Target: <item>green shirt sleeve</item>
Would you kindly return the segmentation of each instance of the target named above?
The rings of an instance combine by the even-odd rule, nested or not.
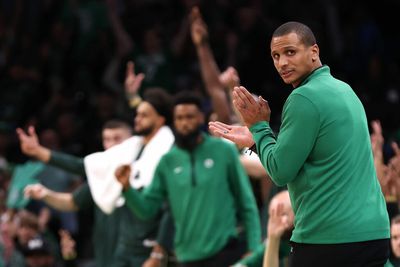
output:
[[[141,192],[135,189],[131,188],[123,192],[123,196],[125,197],[126,203],[130,210],[136,214],[140,219],[145,220],[150,219],[155,217],[165,199],[166,194],[165,187],[165,183],[163,182],[162,167],[162,162],[161,160],[157,167],[151,184]]]
[[[94,206],[94,202],[90,191],[89,185],[86,183],[79,187],[72,193],[73,195],[73,200],[75,204],[80,210],[87,209],[88,209]]]
[[[282,186],[293,180],[302,167],[310,153],[314,145],[318,133],[319,125],[319,116],[317,109],[311,101],[302,95],[292,93],[286,101],[282,117],[282,123],[278,138],[276,139],[268,122],[259,122],[253,125],[250,130],[253,135],[261,162],[266,169],[269,175],[276,185]]]
[[[51,156],[49,162],[50,165],[58,167],[69,172],[84,176],[85,176],[85,171],[83,159],[72,155],[52,150],[51,152]]]
[[[261,233],[260,218],[256,204],[255,198],[249,181],[249,178],[239,160],[239,155],[234,146],[229,145],[231,152],[226,155],[230,157],[229,162],[229,174],[228,179],[230,179],[230,185],[234,194],[240,220],[241,220],[244,225],[245,229],[248,248],[249,251],[254,251],[257,247],[261,240]]]

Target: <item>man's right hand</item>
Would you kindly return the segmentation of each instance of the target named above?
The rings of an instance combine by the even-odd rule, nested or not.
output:
[[[38,137],[33,126],[29,126],[28,130],[26,133],[23,129],[19,128],[16,129],[17,134],[20,142],[20,146],[23,153],[29,156],[35,157],[39,150],[40,145],[38,139]]]
[[[25,187],[24,192],[24,196],[30,198],[37,200],[43,200],[48,194],[49,190],[44,186],[40,184],[33,184]]]
[[[127,190],[130,186],[129,180],[131,172],[131,167],[128,165],[122,165],[118,167],[115,172],[115,175],[117,179],[122,185],[124,190]]]
[[[285,214],[284,209],[284,205],[283,203],[279,203],[276,208],[273,208],[270,213],[269,216],[268,224],[267,229],[268,237],[271,238],[278,238],[280,239],[283,234],[286,230],[290,228],[291,224],[291,223],[287,214]]]
[[[162,246],[158,244],[156,244],[153,248],[150,257],[143,263],[142,267],[157,267],[166,266],[167,257],[167,253],[166,252]]]
[[[217,121],[213,122],[209,122],[209,129],[211,133],[215,136],[220,137],[222,137],[231,141],[235,143],[238,147],[242,148],[246,147],[250,147],[254,145],[254,141],[252,137],[252,135],[248,128],[246,126],[232,125],[225,124],[221,122]]]
[[[199,46],[208,42],[208,32],[207,27],[203,20],[200,12],[198,7],[196,6],[192,8],[190,16],[191,24],[191,35],[194,45]]]
[[[126,68],[126,72],[124,85],[126,94],[131,97],[135,96],[139,93],[138,92],[143,80],[144,80],[145,76],[143,73],[136,74],[135,71],[135,67],[133,62],[129,61],[127,64]]]
[[[50,150],[40,145],[38,137],[33,126],[29,126],[28,130],[26,133],[23,129],[19,128],[15,129],[18,136],[20,142],[20,146],[21,150],[25,155],[36,158],[41,161],[46,163],[50,160],[51,152]]]

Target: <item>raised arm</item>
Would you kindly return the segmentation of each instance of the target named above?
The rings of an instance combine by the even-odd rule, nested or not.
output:
[[[199,61],[202,77],[205,84],[205,87],[211,99],[214,110],[219,120],[226,123],[230,123],[230,118],[231,114],[229,102],[223,84],[220,83],[219,77],[221,73],[215,61],[215,59],[210,47],[208,39],[209,37],[207,27],[202,18],[198,7],[193,7],[190,17],[191,23],[191,34],[193,43],[195,46]]]
[[[84,176],[85,174],[83,159],[69,154],[64,153],[51,150],[43,146],[39,143],[39,139],[33,126],[30,126],[27,132],[18,127],[16,131],[20,142],[20,147],[22,152],[26,155],[37,159],[47,164],[58,167],[69,172],[80,175]]]
[[[20,128],[15,129],[18,136],[20,143],[20,147],[23,153],[28,156],[33,157],[45,163],[48,163],[50,159],[51,153],[50,149],[47,148],[41,145],[40,146],[39,140],[34,127],[30,125],[27,132]]]
[[[284,208],[283,204],[278,204],[275,208],[271,209],[268,222],[267,239],[267,243],[264,255],[263,267],[279,267],[279,253],[280,241],[282,236],[285,231],[290,228],[289,221],[288,223],[287,217],[284,213]]]
[[[141,85],[145,77],[146,76],[142,73],[137,74],[135,73],[134,62],[130,61],[127,64],[126,68],[126,72],[124,84],[125,92],[127,99],[131,108],[136,108],[142,100],[138,93]]]
[[[384,179],[386,170],[386,167],[384,163],[383,155],[383,151],[384,139],[382,133],[382,128],[379,120],[373,120],[371,123],[372,132],[370,138],[371,136],[371,146],[373,153],[374,158],[374,162],[378,178],[380,181],[382,187],[382,179]]]

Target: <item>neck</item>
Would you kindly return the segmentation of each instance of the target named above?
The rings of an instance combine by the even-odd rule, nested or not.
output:
[[[300,82],[296,83],[293,83],[292,85],[294,89],[301,85],[306,78],[310,76],[313,72],[323,66],[320,60],[316,61],[318,62],[315,62],[314,66],[310,72],[302,78]]]

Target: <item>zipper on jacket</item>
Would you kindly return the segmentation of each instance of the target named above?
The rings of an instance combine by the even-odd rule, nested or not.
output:
[[[191,176],[192,186],[196,186],[196,182],[195,167],[195,162],[193,152],[190,152],[190,156],[191,168]]]

